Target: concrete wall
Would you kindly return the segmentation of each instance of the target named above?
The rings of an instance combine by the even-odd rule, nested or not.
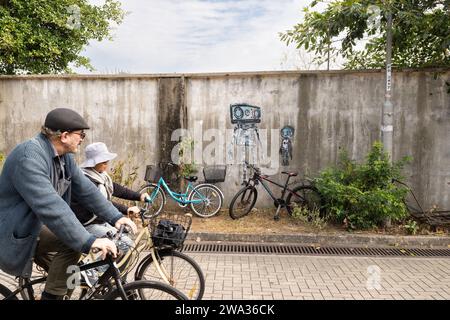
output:
[[[159,157],[158,92],[158,79],[90,79],[50,78],[22,78],[0,79],[0,152],[7,153],[18,143],[38,133],[48,111],[56,107],[70,107],[82,114],[91,126],[86,139],[82,146],[82,152],[77,155],[79,162],[84,159],[84,146],[92,142],[99,141],[105,142],[112,151],[118,152],[120,156],[119,160],[125,161],[129,168],[143,165],[149,161],[154,161]]]
[[[128,76],[16,77],[0,77],[0,151],[7,153],[19,142],[33,135],[39,128],[47,112],[55,106],[70,106],[82,113],[93,126],[85,144],[95,141],[103,141],[124,160],[127,154],[133,155],[130,165],[140,165],[139,176],[143,177],[145,165],[168,159],[176,141],[170,141],[171,133],[178,128],[187,128],[196,139],[194,155],[198,163],[214,158],[217,163],[232,163],[228,157],[230,149],[235,156],[240,149],[231,145],[233,126],[230,121],[229,106],[233,103],[245,102],[262,107],[261,136],[267,155],[263,169],[270,173],[285,170],[298,170],[302,176],[315,176],[319,170],[335,163],[340,149],[346,149],[353,159],[362,160],[374,141],[380,139],[381,110],[384,100],[384,75],[382,71],[359,72],[269,72],[257,73]],[[450,209],[450,96],[446,82],[450,83],[450,71],[441,72],[436,78],[435,70],[395,72],[393,85],[394,121],[394,160],[410,154],[414,162],[407,168],[406,175],[425,207],[435,204],[444,209]],[[269,168],[278,166],[279,129],[286,125],[295,127],[294,156],[289,167],[274,171]],[[240,187],[240,166],[230,165],[228,169],[227,182],[221,185],[228,201]],[[224,147],[214,153],[206,152],[213,144]],[[269,205],[268,197],[262,197],[261,205]]]
[[[196,121],[203,121],[203,129],[218,127],[223,131],[232,128],[229,118],[229,102],[247,102],[263,107],[263,120],[259,128],[281,128],[285,125],[293,125],[296,130],[294,142],[294,159],[288,169],[299,170],[301,175],[315,176],[319,170],[336,162],[340,149],[348,150],[350,157],[362,162],[373,142],[380,139],[381,108],[384,102],[384,75],[380,72],[338,72],[336,73],[282,74],[195,78],[187,80],[187,107],[189,115],[189,125],[194,125]],[[434,72],[403,72],[395,74],[393,102],[395,110],[394,159],[398,160],[407,155],[413,156],[413,164],[407,167],[406,175],[421,202],[427,207],[436,204],[443,208],[450,208],[449,190],[450,184],[450,96],[447,92],[450,73],[444,73],[435,78]],[[239,189],[239,171],[235,165],[231,170],[225,191],[230,196]],[[269,145],[267,150],[271,150],[269,139]]]

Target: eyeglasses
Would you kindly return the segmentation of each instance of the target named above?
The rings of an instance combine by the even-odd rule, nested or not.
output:
[[[86,133],[84,131],[80,132],[77,132],[69,131],[69,133],[73,133],[79,135],[81,139],[84,139],[86,137]]]

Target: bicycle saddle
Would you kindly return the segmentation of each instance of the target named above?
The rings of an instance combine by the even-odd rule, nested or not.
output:
[[[198,177],[196,176],[187,176],[189,177],[184,177],[185,180],[192,182],[194,182],[198,180]]]
[[[286,174],[290,176],[288,177],[294,177],[298,175],[298,173],[296,172],[282,172],[282,174]]]

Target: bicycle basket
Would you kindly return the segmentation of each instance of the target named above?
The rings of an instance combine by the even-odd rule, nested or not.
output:
[[[170,166],[169,167],[167,163],[159,163],[159,165],[147,165],[146,167],[145,178],[144,176],[145,181],[154,182],[158,182],[161,177],[167,182],[165,183],[172,183],[178,181],[178,177],[179,178],[177,174],[178,170],[178,166],[176,165]]]
[[[149,227],[151,232],[153,244],[157,247],[171,247],[175,249],[181,249],[183,245],[191,225],[192,221],[191,216],[181,215],[175,215],[161,214],[156,217],[150,221]]]
[[[147,165],[146,168],[145,177],[145,181],[156,182],[161,178],[163,172],[162,169],[157,166],[149,165]]]
[[[214,166],[209,166],[204,168],[203,171],[205,182],[210,183],[224,182],[225,181],[226,173],[226,166],[224,165],[216,165]]]

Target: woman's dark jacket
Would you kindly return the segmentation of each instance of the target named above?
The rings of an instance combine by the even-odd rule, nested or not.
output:
[[[126,200],[140,201],[140,194],[132,190],[114,182],[113,183],[113,192],[112,196],[118,198]],[[83,225],[87,225],[86,223],[94,217],[94,212],[87,209],[77,202],[77,200],[74,196],[71,204],[71,208],[74,212],[78,219]],[[126,215],[127,213],[128,207],[122,204],[112,201],[111,202],[122,214]],[[104,223],[105,221],[99,217],[87,224],[95,224]],[[98,187],[98,184],[87,177],[90,181]]]

